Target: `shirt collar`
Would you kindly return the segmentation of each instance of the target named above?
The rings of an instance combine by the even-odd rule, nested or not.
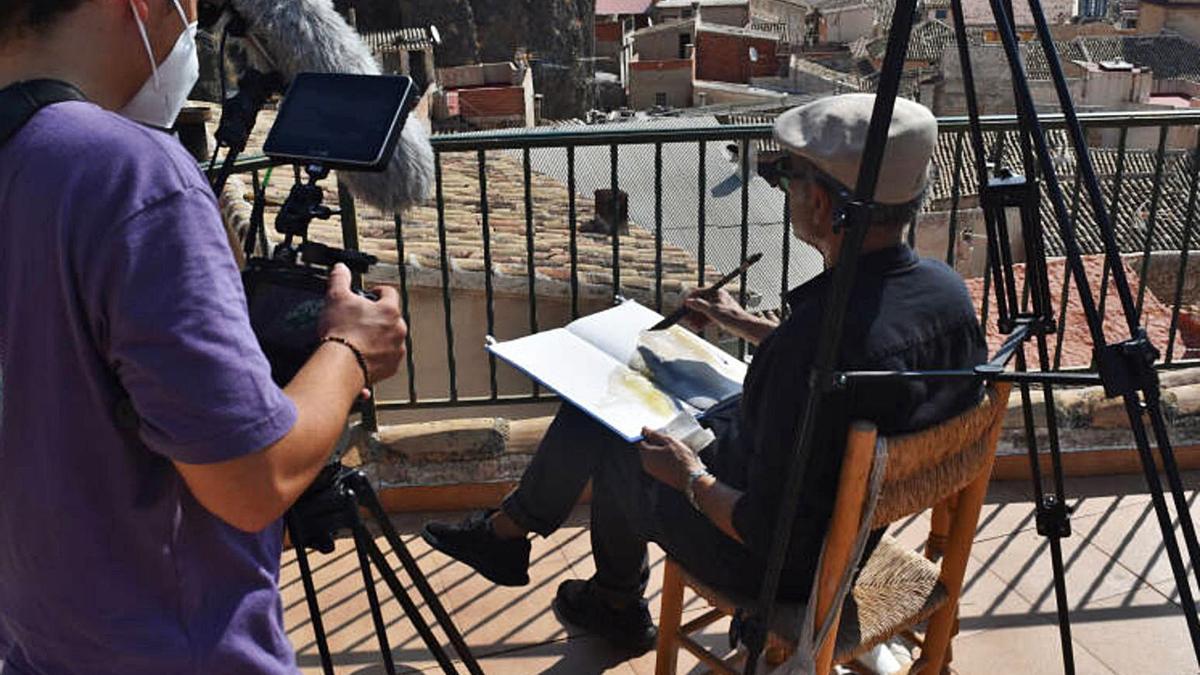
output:
[[[919,257],[905,242],[895,246],[864,254],[858,259],[857,275],[885,276],[907,271],[919,263]],[[791,290],[787,295],[788,305],[793,309],[815,292],[821,291],[832,279],[833,269],[827,269],[809,281]]]

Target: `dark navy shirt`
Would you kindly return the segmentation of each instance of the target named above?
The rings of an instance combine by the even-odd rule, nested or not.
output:
[[[757,349],[745,382],[736,439],[722,433],[721,441],[706,453],[705,460],[718,479],[744,492],[734,509],[733,523],[752,553],[765,559],[769,552],[794,438],[809,391],[808,379],[820,337],[820,326],[832,277],[828,271],[793,290],[788,297],[790,315]],[[860,262],[845,321],[839,360],[840,370],[921,370],[969,368],[986,360],[986,345],[969,295],[958,273],[940,262],[920,258],[904,245],[863,255]],[[821,410],[808,463],[781,592],[784,596],[805,595],[833,506],[848,425],[854,419],[873,421],[884,435],[922,429],[964,411],[979,401],[982,391],[978,381],[941,379],[875,382],[832,393]]]

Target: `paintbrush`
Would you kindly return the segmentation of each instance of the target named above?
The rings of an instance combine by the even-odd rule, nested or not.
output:
[[[706,290],[705,293],[712,293],[718,290],[740,275],[745,273],[748,269],[762,258],[762,253],[758,252],[746,258],[738,268],[727,274]],[[690,310],[685,305],[681,305],[678,309],[653,326],[648,330],[661,330],[666,329],[680,321]]]

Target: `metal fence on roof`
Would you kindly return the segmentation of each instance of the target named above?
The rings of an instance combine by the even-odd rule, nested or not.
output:
[[[553,327],[538,289],[547,276],[562,280],[569,308],[562,320],[581,315],[586,287],[604,286],[611,296],[637,294],[647,304],[663,309],[668,283],[677,295],[682,252],[694,260],[686,268],[697,285],[734,266],[751,252],[764,252],[764,261],[743,278],[737,294],[761,308],[778,308],[781,294],[821,272],[819,256],[792,237],[786,197],[758,177],[754,163],[771,134],[770,124],[723,124],[710,119],[442,135],[432,139],[438,157],[436,202],[423,216],[389,216],[400,290],[413,334],[423,336],[421,349],[410,341],[404,384],[408,395],[378,402],[380,410],[551,401],[535,387],[516,393],[497,383],[497,364],[486,357],[474,336],[456,335],[455,315],[480,310],[491,335],[496,323],[496,285],[503,277],[523,295],[522,330],[527,333]],[[1123,251],[1142,282],[1136,292],[1144,298],[1151,255],[1156,251],[1178,251],[1176,273],[1161,299],[1170,315],[1162,362],[1167,368],[1199,363],[1177,345],[1182,325],[1192,319],[1184,293],[1195,237],[1199,146],[1169,148],[1168,134],[1198,129],[1200,111],[1183,111],[1081,114],[1085,131],[1115,135],[1116,145],[1092,149]],[[955,243],[968,233],[967,217],[978,189],[965,118],[941,118],[936,178],[930,194],[947,220],[945,260],[955,264]],[[628,233],[584,233],[594,190],[625,191],[631,220]],[[440,316],[416,316],[410,309],[415,271],[407,262],[419,251],[439,282]],[[1019,170],[1015,117],[999,116],[984,119],[991,159]],[[469,264],[482,273],[482,303],[468,303],[452,291],[451,271]],[[1099,252],[1095,220],[1084,200],[1071,200],[1084,252]],[[460,386],[460,373],[473,362],[490,372],[482,389]],[[343,199],[347,242],[360,239],[353,200]],[[1062,250],[1051,215],[1042,219],[1049,252]],[[1074,185],[1074,158],[1065,152],[1059,170],[1064,186]],[[1055,294],[1065,312],[1073,292],[1066,276]],[[1061,115],[1043,115],[1043,124],[1053,136],[1064,126]],[[1130,147],[1129,138],[1147,132],[1158,141],[1146,147]],[[417,366],[432,358],[446,367],[432,376]],[[987,323],[989,280],[985,273],[981,317]],[[256,171],[271,163],[265,159],[243,162],[242,171]],[[734,343],[729,348],[747,356],[747,345]],[[1064,347],[1061,338],[1056,344],[1056,364]]]

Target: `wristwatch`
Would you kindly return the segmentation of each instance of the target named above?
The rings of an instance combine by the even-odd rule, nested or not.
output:
[[[698,480],[703,477],[711,475],[705,466],[702,465],[688,473],[688,479],[684,490],[686,498],[693,508],[698,511],[702,510],[696,498],[695,487]]]

